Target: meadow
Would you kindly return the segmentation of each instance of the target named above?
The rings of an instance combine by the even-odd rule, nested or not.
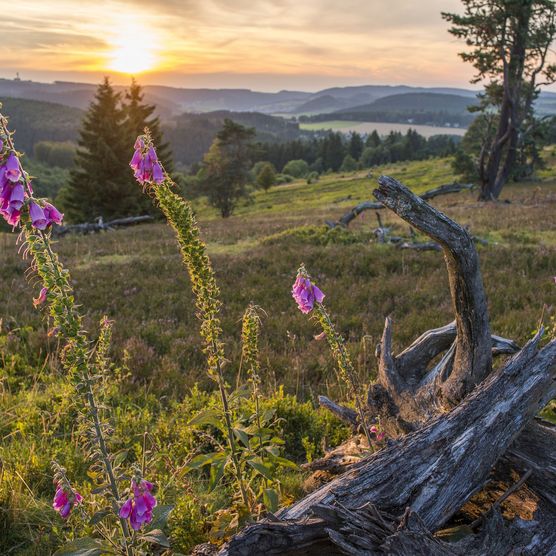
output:
[[[373,231],[377,224],[374,212],[363,213],[348,230],[326,228],[324,219],[335,220],[356,203],[371,198],[376,176],[386,173],[419,192],[455,180],[448,158],[391,165],[374,169],[370,179],[365,172],[329,175],[310,185],[301,180],[265,191],[258,191],[228,219],[221,219],[200,199],[195,207],[224,301],[222,321],[229,363],[225,370],[230,384],[240,381],[240,317],[250,301],[264,309],[260,350],[265,403],[278,414],[287,457],[299,463],[317,456],[350,434],[343,425],[315,405],[316,396],[323,393],[339,401],[346,398],[326,344],[314,338],[318,328],[297,311],[289,293],[299,264],[303,261],[319,287],[352,355],[361,383],[370,383],[375,373],[374,349],[380,337],[385,315],[393,315],[395,349],[406,345],[425,330],[453,320],[444,262],[441,253],[405,251],[376,242]],[[218,529],[218,512],[227,504],[225,491],[207,494],[202,478],[181,474],[180,467],[209,443],[192,432],[186,424],[196,410],[215,403],[206,373],[192,293],[171,232],[165,224],[158,223],[92,236],[69,236],[59,240],[55,247],[71,273],[77,299],[85,315],[86,329],[96,332],[102,314],[114,320],[112,382],[106,387],[114,412],[115,446],[139,454],[144,441],[149,445],[148,465],[157,479],[162,507],[177,504],[167,527],[176,553],[185,552]],[[49,325],[31,303],[38,287],[23,278],[28,264],[17,254],[16,234],[0,234],[0,464],[0,532],[1,554],[51,554],[63,533],[70,537],[76,532],[50,511],[52,491],[49,463],[54,456],[66,462],[83,494],[90,488],[79,446],[70,390],[57,363],[57,343],[48,334]],[[499,204],[477,203],[475,192],[439,197],[432,203],[488,243],[478,246],[494,332],[524,343],[538,326],[542,313],[548,323],[556,305],[556,288],[552,279],[556,268],[556,160],[546,151],[547,168],[539,173],[540,181],[507,185]],[[293,471],[284,480],[284,501],[292,500],[303,493],[303,474]],[[399,235],[410,235],[406,225],[388,211],[381,211],[382,222]]]

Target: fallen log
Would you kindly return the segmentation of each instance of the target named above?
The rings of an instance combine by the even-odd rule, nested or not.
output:
[[[352,220],[353,220],[363,212],[369,210],[379,210],[385,208],[383,203],[375,201],[364,201],[355,206],[346,213],[336,222],[328,220],[326,223],[329,227],[341,226],[348,227]],[[438,196],[448,194],[459,192],[466,190],[470,190],[475,186],[472,184],[464,184],[454,183],[443,185],[426,191],[419,197],[424,200],[429,200]]]
[[[120,227],[125,227],[151,221],[155,218],[149,215],[144,215],[142,216],[128,217],[116,219],[106,222],[101,219],[93,223],[85,223],[63,226],[57,226],[52,229],[52,234],[57,237],[61,237],[73,233],[81,234],[84,235],[92,233],[97,233],[103,231],[110,231]]]
[[[540,349],[541,331],[521,349],[513,342],[491,334],[477,254],[471,237],[465,230],[391,178],[381,177],[375,195],[383,204],[443,247],[456,322],[425,333],[397,356],[392,354],[392,321],[387,317],[382,340],[377,350],[378,375],[368,394],[368,410],[390,437],[384,449],[357,460],[358,453],[342,460],[342,450],[334,450],[336,470],[348,470],[278,514],[282,522],[263,522],[249,526],[220,550],[220,556],[260,554],[350,554],[354,555],[393,554],[437,554],[472,555],[495,554],[556,554],[556,458],[553,454],[554,430],[532,422],[536,414],[556,393],[556,339]],[[470,504],[469,500],[488,483],[491,474],[518,470],[518,479],[505,490],[532,493],[531,519],[504,520],[500,512],[501,501],[470,522],[463,540],[449,543],[434,535],[454,516]],[[352,411],[324,398],[320,402],[356,428],[359,424]],[[493,355],[514,354],[495,372],[491,364]]]

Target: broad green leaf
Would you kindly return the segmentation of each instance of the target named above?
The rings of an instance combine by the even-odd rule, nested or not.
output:
[[[222,461],[216,462],[211,466],[210,473],[210,478],[208,488],[209,492],[212,492],[218,485],[225,471],[226,461]]]
[[[298,465],[291,461],[287,459],[282,457],[276,456],[272,454],[272,461],[277,464],[282,466],[291,468],[297,470],[299,469]]]
[[[65,545],[54,553],[53,556],[99,556],[107,554],[114,554],[114,553],[110,546],[96,539],[90,537],[86,537],[71,542]]]
[[[149,529],[163,529],[167,524],[169,516],[174,507],[173,505],[163,505],[153,508],[153,519],[149,525]]]
[[[188,422],[188,426],[200,426],[209,424],[217,428],[221,428],[221,416],[219,411],[213,408],[203,410],[198,413]]]
[[[104,508],[104,509],[97,511],[91,518],[89,522],[90,525],[94,525],[98,523],[107,516],[111,514],[112,510],[109,508]]]
[[[238,439],[244,446],[248,448],[249,446],[249,437],[247,433],[243,430],[238,428],[234,428],[233,431],[235,435]]]
[[[170,543],[168,539],[162,530],[158,529],[154,529],[145,534],[141,536],[141,540],[154,544],[158,545],[165,548],[170,548]]]
[[[116,454],[114,458],[113,463],[113,467],[116,468],[120,466],[125,460],[126,459],[128,454],[128,450],[123,450]]]
[[[248,460],[247,461],[248,464],[259,473],[266,478],[270,480],[273,480],[272,472],[259,458]]]
[[[270,489],[264,489],[263,497],[263,501],[268,511],[272,512],[276,512],[278,509],[279,500],[279,496],[276,490],[268,488]]]
[[[199,469],[206,465],[210,464],[213,460],[220,452],[212,452],[214,453],[201,454],[193,458],[184,468],[185,471],[188,472],[195,469]]]

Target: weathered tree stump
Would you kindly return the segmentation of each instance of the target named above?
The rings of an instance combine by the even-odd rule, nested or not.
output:
[[[392,178],[381,177],[375,195],[378,201],[441,246],[448,271],[455,322],[427,332],[396,356],[392,352],[392,320],[386,317],[383,338],[377,349],[378,365],[377,381],[368,389],[368,410],[370,417],[379,419],[390,440],[383,449],[358,460],[351,443],[349,454],[340,447],[310,467],[341,474],[277,515],[280,521],[266,521],[249,526],[220,550],[220,556],[267,554],[303,555],[344,554],[360,556],[377,554],[416,555],[556,554],[556,431],[551,426],[535,423],[535,416],[556,393],[556,339],[540,348],[542,330],[521,349],[512,341],[491,334],[485,293],[473,240],[468,232]],[[467,525],[467,534],[457,542],[448,542],[436,534],[455,514],[472,510],[480,516]],[[515,491],[527,490],[529,518],[504,519],[500,510]],[[494,478],[508,490],[483,511],[471,497]],[[320,403],[356,429],[360,425],[355,412],[321,396]],[[492,357],[502,355],[512,356],[495,371],[492,367]]]

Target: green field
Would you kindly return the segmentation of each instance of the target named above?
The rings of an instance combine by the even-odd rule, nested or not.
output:
[[[380,136],[386,135],[393,131],[405,133],[410,129],[416,130],[421,135],[428,138],[434,135],[453,135],[464,136],[466,129],[462,128],[422,125],[399,123],[375,122],[364,122],[337,120],[330,121],[300,123],[300,129],[309,131],[332,130],[347,133],[354,131],[365,134],[372,133],[375,129]]]
[[[311,186],[302,181],[254,193],[252,202],[242,204],[231,218],[223,220],[201,199],[195,206],[222,293],[228,381],[235,384],[240,365],[240,317],[250,300],[264,308],[261,345],[262,373],[267,405],[278,410],[287,455],[299,463],[342,440],[349,432],[324,412],[313,409],[317,394],[326,394],[336,399],[346,399],[326,344],[313,339],[317,326],[297,310],[289,292],[299,264],[303,261],[326,296],[326,302],[351,352],[362,384],[372,380],[376,367],[374,352],[387,314],[393,316],[395,350],[404,347],[423,331],[453,320],[444,262],[441,253],[403,251],[374,241],[375,212],[363,213],[349,230],[327,230],[324,219],[337,219],[348,208],[371,197],[378,174],[391,174],[418,192],[455,180],[448,159],[402,163],[372,170],[372,179],[364,173],[325,176]],[[206,449],[207,439],[197,437],[185,424],[196,411],[216,401],[203,391],[209,388],[189,281],[182,267],[172,232],[165,224],[159,223],[86,237],[70,236],[59,240],[55,247],[70,271],[87,329],[94,332],[103,313],[114,319],[113,382],[107,387],[110,405],[115,408],[113,441],[116,449],[130,447],[129,460],[139,455],[145,430],[149,433],[151,453],[147,466],[157,485],[160,504],[178,504],[168,530],[176,550],[186,553],[190,546],[207,538],[214,514],[228,503],[226,488],[208,495],[205,481],[179,473],[179,469],[196,451]],[[50,509],[52,490],[49,462],[54,456],[64,463],[84,495],[91,489],[77,432],[75,401],[58,362],[58,343],[47,335],[49,323],[31,304],[39,289],[34,278],[25,279],[26,262],[18,255],[17,234],[0,234],[0,477],[0,532],[0,553],[32,555],[50,555],[64,537],[75,535],[77,525],[64,525]],[[545,320],[554,315],[556,289],[552,278],[556,272],[556,162],[546,153],[548,165],[537,182],[510,184],[501,195],[510,203],[479,204],[474,193],[463,193],[437,198],[433,204],[489,242],[479,249],[493,332],[524,343],[536,328],[546,303]],[[302,494],[303,474],[284,476],[284,504]],[[408,234],[407,226],[392,214],[382,210],[383,222],[398,234]]]

